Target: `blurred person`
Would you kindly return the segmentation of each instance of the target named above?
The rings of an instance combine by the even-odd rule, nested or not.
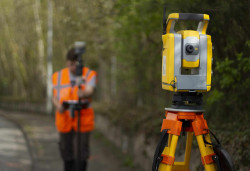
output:
[[[56,119],[55,123],[59,134],[59,147],[62,158],[64,162],[64,171],[71,171],[75,170],[77,159],[77,122],[78,120],[76,111],[73,118],[71,115],[69,110],[64,108],[63,103],[64,101],[81,99],[86,101],[87,100],[89,104],[87,108],[81,109],[80,116],[80,140],[81,138],[80,147],[80,171],[86,171],[87,165],[87,161],[90,155],[89,148],[89,140],[91,131],[94,129],[94,112],[91,106],[91,96],[93,95],[96,85],[96,72],[86,67],[83,67],[83,73],[82,78],[81,87],[79,90],[76,76],[77,60],[77,56],[74,47],[67,52],[66,58],[66,68],[64,68],[59,71],[54,73],[52,77],[53,87],[53,103],[56,109]]]

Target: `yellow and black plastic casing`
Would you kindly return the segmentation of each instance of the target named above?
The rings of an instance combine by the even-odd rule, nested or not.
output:
[[[173,13],[168,16],[167,22],[166,20],[165,30],[162,36],[163,45],[162,58],[162,88],[166,90],[177,92],[206,92],[210,91],[211,87],[212,60],[212,49],[211,36],[206,34],[206,32],[209,20],[209,15],[205,14],[179,13]],[[179,20],[195,20],[199,21],[199,24],[197,30],[183,30],[175,32],[174,28],[175,24]]]

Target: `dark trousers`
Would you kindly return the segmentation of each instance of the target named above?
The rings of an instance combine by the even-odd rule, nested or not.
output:
[[[89,142],[90,132],[82,133],[80,133],[80,149],[77,149],[77,132],[73,131],[72,131],[68,133],[59,133],[60,138],[59,145],[61,156],[64,161],[64,165],[65,171],[74,171],[75,169],[77,157],[78,152],[80,152],[80,161],[81,171],[85,171],[86,169],[85,170],[87,164],[87,160],[89,157]]]

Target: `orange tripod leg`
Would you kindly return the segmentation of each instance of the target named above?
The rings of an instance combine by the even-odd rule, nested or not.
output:
[[[205,143],[204,139],[209,143],[211,143],[211,140],[209,134],[207,123],[203,116],[203,114],[201,115],[197,115],[195,120],[192,123],[195,134],[198,144],[201,155],[201,159],[206,171],[216,171],[217,169],[216,165],[212,157],[215,155],[212,145]]]
[[[182,122],[179,121],[176,113],[166,112],[166,119],[163,120],[162,129],[167,129],[169,134],[168,145],[164,150],[162,154],[163,159],[160,165],[159,166],[159,171],[171,171],[174,164],[176,147],[177,146],[178,138],[179,138],[182,127]]]
[[[171,171],[174,163],[175,155],[176,148],[178,140],[179,137],[176,135],[170,135],[169,140],[168,147],[165,147],[164,152],[163,150],[162,156],[164,157],[160,165],[159,166],[159,171]]]
[[[203,137],[203,135],[200,135],[196,136],[199,148],[201,155],[202,161],[206,171],[216,171],[217,169],[216,165],[213,160],[212,157],[212,156],[216,154],[214,153],[212,145],[206,144],[205,143]],[[209,134],[205,135],[206,139],[206,141],[211,142]]]

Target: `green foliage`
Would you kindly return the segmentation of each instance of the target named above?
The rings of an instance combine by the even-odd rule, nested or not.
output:
[[[221,88],[224,89],[228,88],[233,89],[242,88],[245,90],[247,90],[248,89],[250,84],[249,83],[250,79],[248,76],[250,69],[250,56],[248,57],[243,57],[243,54],[241,53],[236,55],[236,59],[235,60],[231,60],[228,58],[227,58],[223,61],[219,63],[218,61],[216,64],[216,68],[215,68],[220,76],[221,74],[221,79],[219,82]]]
[[[249,75],[250,69],[250,56],[242,56],[245,54],[242,52],[234,55],[236,57],[227,57],[223,60],[216,62],[215,73],[216,73],[215,80],[214,89],[207,98],[207,105],[208,111],[211,115],[216,116],[213,118],[222,118],[230,120],[236,119],[240,121],[242,120],[245,121],[250,121],[248,116],[250,111],[249,104],[250,99],[246,92],[250,92],[250,79]],[[249,55],[248,53],[244,55]]]
[[[116,42],[115,48],[120,68],[117,72],[119,80],[118,84],[123,86],[119,87],[120,95],[121,100],[127,94],[129,94],[128,101],[129,105],[134,106],[141,105],[141,104],[153,106],[161,104],[161,108],[165,102],[166,105],[166,100],[163,99],[160,81],[161,75],[161,51],[162,45],[161,41],[162,27],[162,12],[163,1],[156,1],[150,0],[144,1],[140,0],[134,1],[129,1],[119,0],[116,6],[119,11],[116,17],[117,25],[115,30]],[[153,95],[154,100],[151,99]]]

